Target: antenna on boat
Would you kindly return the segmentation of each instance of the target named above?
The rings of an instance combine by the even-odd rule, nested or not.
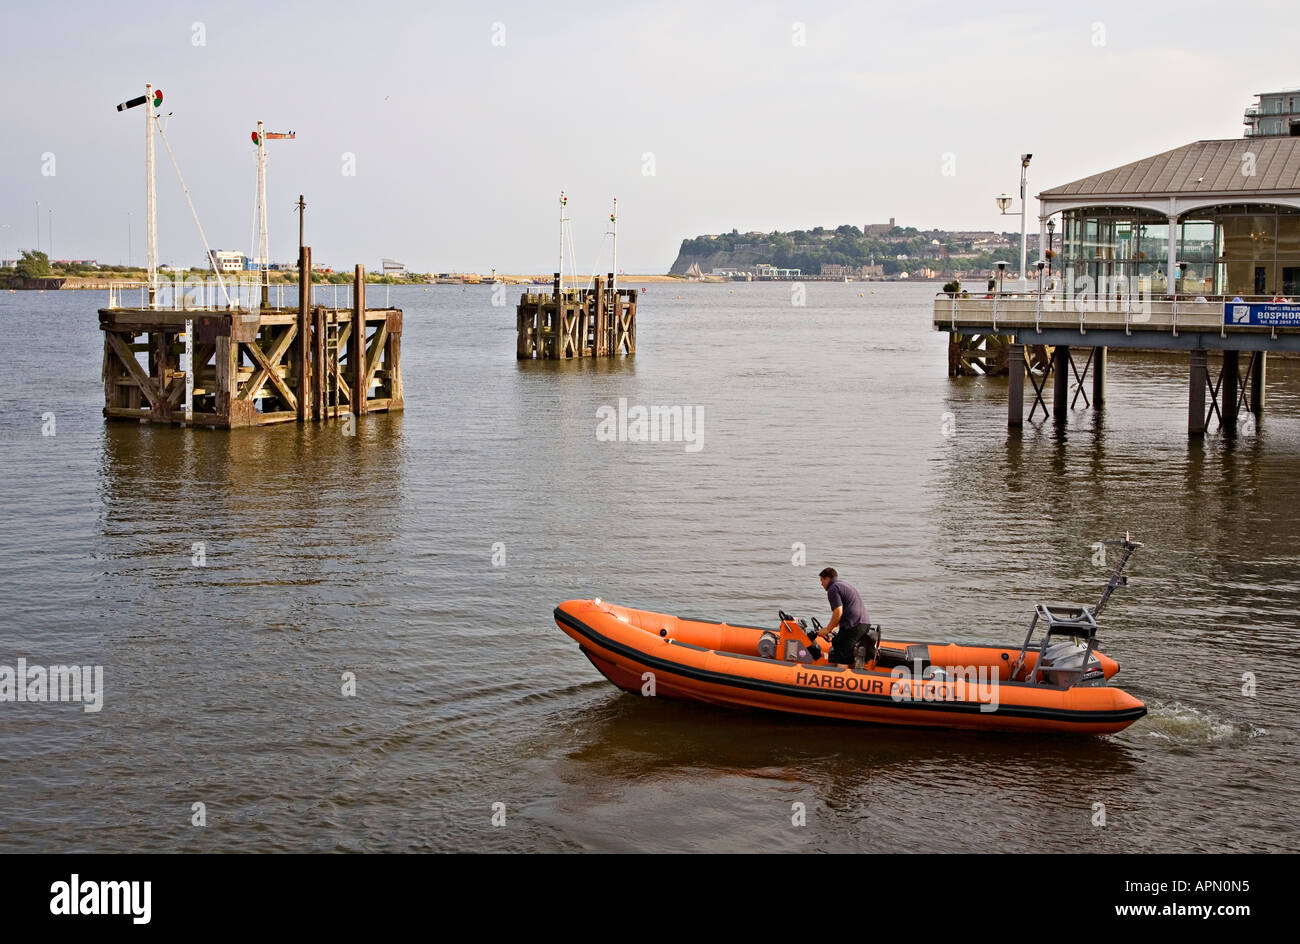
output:
[[[1143,547],[1142,543],[1130,541],[1130,533],[1126,531],[1124,538],[1120,540],[1111,540],[1099,542],[1104,545],[1122,548],[1124,553],[1117,564],[1097,605],[1090,610],[1094,619],[1101,612],[1114,590],[1119,586],[1127,586],[1127,577],[1123,575],[1123,571],[1129,559],[1136,550]]]

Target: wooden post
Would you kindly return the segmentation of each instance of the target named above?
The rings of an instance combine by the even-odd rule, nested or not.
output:
[[[1224,350],[1222,367],[1220,377],[1220,411],[1223,428],[1229,432],[1235,432],[1237,427],[1237,417],[1239,405],[1240,370],[1239,363],[1239,352],[1235,350]]]
[[[1017,343],[1009,345],[1008,376],[1008,428],[1018,429],[1023,426],[1023,409],[1025,370],[1025,350],[1022,344]]]
[[[329,367],[326,355],[327,311],[323,308],[315,308],[313,314],[314,326],[313,330],[312,381],[312,415],[315,420],[322,420],[326,418],[326,393]]]
[[[1256,420],[1260,419],[1265,403],[1265,391],[1267,356],[1267,352],[1259,351],[1254,353],[1254,360],[1251,372],[1250,408]]]
[[[1093,390],[1092,405],[1094,410],[1102,410],[1105,400],[1107,357],[1107,347],[1094,347],[1093,366]]]
[[[402,330],[400,314],[389,314],[389,327],[385,343],[385,352],[384,361],[388,378],[388,408],[389,412],[404,409],[404,391],[400,363]]]
[[[117,371],[114,366],[115,355],[109,339],[107,330],[102,330],[103,336],[103,353],[101,373],[101,377],[104,387],[105,403],[104,414],[107,419],[110,415],[112,409],[120,406],[116,383]]]
[[[1190,355],[1188,423],[1188,436],[1198,437],[1204,435],[1206,426],[1205,396],[1208,378],[1207,353],[1205,349],[1193,349]]]
[[[1068,418],[1068,397],[1071,362],[1069,352],[1069,345],[1057,345],[1054,351],[1053,416],[1055,423],[1064,424]]]
[[[615,273],[611,271],[607,276],[606,288],[605,319],[599,328],[604,337],[605,355],[610,356],[617,356],[615,321],[621,313],[621,300],[616,287]]]
[[[366,391],[365,387],[366,369],[366,355],[365,302],[366,286],[364,266],[357,264],[355,268],[354,281],[354,303],[352,315],[352,332],[349,358],[352,414],[359,417],[365,413]]]
[[[312,381],[310,368],[312,347],[311,328],[311,248],[300,245],[299,268],[299,306],[297,343],[295,350],[295,359],[298,383],[296,392],[297,400],[297,418],[299,422],[309,421],[312,414]]]
[[[606,345],[608,311],[606,290],[608,283],[599,276],[595,276],[595,301],[594,324],[584,330],[584,344],[588,343],[585,338],[591,337],[594,345],[594,350],[589,348],[587,354],[597,356],[608,356],[611,352]]]
[[[630,292],[627,307],[626,353],[633,356],[636,352],[636,319],[637,297],[634,287]],[[621,315],[622,307],[620,302],[619,310]],[[618,353],[617,345],[614,352]]]
[[[218,327],[218,333],[215,339],[215,376],[216,390],[214,411],[217,415],[217,425],[227,427],[232,425],[233,404],[236,386],[238,351],[238,344],[233,341],[232,337],[234,313],[227,313]]]

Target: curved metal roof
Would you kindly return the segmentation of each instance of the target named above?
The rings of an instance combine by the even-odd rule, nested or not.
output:
[[[1262,193],[1300,195],[1300,137],[1261,137],[1200,141],[1043,191],[1038,195],[1039,199],[1069,197],[1161,197],[1207,195],[1257,195]],[[1254,174],[1246,173],[1253,159]]]

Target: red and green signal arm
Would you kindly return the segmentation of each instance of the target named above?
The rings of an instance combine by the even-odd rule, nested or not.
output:
[[[116,110],[122,111],[145,104],[148,100],[147,96],[142,95],[135,98],[119,104],[116,106]],[[153,96],[152,105],[156,108],[160,106],[163,100],[163,92],[159,89],[153,89]]]
[[[296,139],[296,132],[291,131],[287,133],[264,132],[262,136],[266,140]],[[254,144],[260,146],[261,142],[257,132],[253,131],[251,134],[251,139]]]

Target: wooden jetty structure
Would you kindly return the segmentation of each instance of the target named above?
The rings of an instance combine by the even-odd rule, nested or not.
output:
[[[356,265],[351,308],[317,306],[312,299],[310,247],[301,247],[299,263],[299,298],[297,307],[206,305],[197,290],[193,302],[180,283],[173,288],[170,307],[159,303],[164,294],[151,284],[140,308],[118,305],[123,293],[111,290],[109,306],[98,311],[103,345],[104,416],[108,419],[225,428],[256,426],[293,421],[304,422],[404,409],[401,367],[402,310],[391,308],[367,309],[365,268]]]
[[[561,274],[556,272],[551,293],[524,293],[517,307],[517,358],[562,360],[569,358],[631,356],[636,352],[636,291],[613,288],[615,276],[612,271],[604,278],[597,276],[587,288],[562,289]]]

